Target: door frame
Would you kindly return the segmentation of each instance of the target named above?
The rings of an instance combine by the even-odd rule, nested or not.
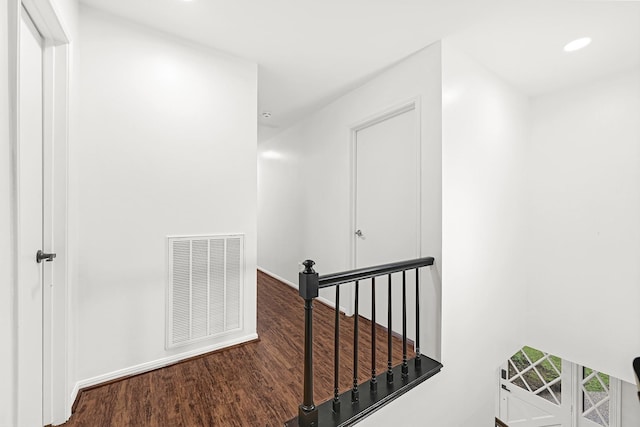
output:
[[[68,229],[67,224],[69,104],[70,39],[57,11],[50,0],[14,0],[9,3],[10,134],[11,164],[11,194],[10,198],[12,231],[11,240],[11,274],[13,286],[13,360],[16,367],[19,362],[18,354],[19,332],[18,327],[20,316],[18,287],[20,283],[18,259],[20,237],[19,226],[21,209],[19,176],[20,154],[19,127],[20,31],[22,7],[26,10],[43,38],[43,184],[44,243],[48,250],[53,249],[58,255],[54,264],[47,267],[50,280],[43,287],[43,424],[58,424],[67,420],[71,414],[68,372],[68,305]],[[12,402],[11,419],[18,420],[17,402]],[[13,389],[17,390],[19,379],[14,373]]]
[[[352,269],[356,268],[356,241],[353,235],[356,229],[357,207],[357,133],[362,130],[404,113],[413,111],[416,125],[415,154],[417,172],[416,195],[417,204],[416,215],[416,252],[420,257],[422,253],[422,148],[422,129],[421,96],[415,96],[391,105],[353,124],[350,128],[350,201],[348,243],[349,253],[349,264]],[[355,312],[355,287],[351,286],[351,302],[347,308],[349,317]]]

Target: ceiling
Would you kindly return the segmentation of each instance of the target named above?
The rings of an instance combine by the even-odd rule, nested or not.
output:
[[[353,89],[393,63],[438,40],[447,38],[525,93],[537,94],[600,75],[640,65],[640,1],[495,0],[192,0],[80,0],[85,4],[169,33],[257,62],[259,66],[259,112],[269,111],[273,115],[268,119],[259,116],[260,140],[267,139],[349,90]],[[569,40],[586,35],[593,38],[592,46],[568,55],[561,49]]]
[[[533,96],[593,80],[605,75],[640,67],[640,1],[549,1],[521,2],[517,1],[494,12],[490,18],[479,21],[450,38],[452,42],[526,94]],[[582,50],[568,53],[562,50],[567,43],[582,37],[591,37],[592,43]]]

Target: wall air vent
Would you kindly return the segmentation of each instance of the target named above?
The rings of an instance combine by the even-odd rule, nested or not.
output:
[[[244,235],[218,235],[216,236],[192,236],[168,237],[168,275],[167,348],[190,344],[197,341],[222,335],[242,329],[242,304],[244,257]]]

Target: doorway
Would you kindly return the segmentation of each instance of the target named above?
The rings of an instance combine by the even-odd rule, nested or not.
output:
[[[11,119],[15,125],[11,131],[13,154],[13,188],[10,202],[12,207],[14,236],[13,264],[15,269],[14,294],[15,367],[16,377],[14,388],[15,401],[10,416],[16,426],[33,426],[63,423],[70,415],[70,410],[66,352],[67,346],[67,270],[66,266],[67,226],[67,159],[69,40],[57,14],[49,0],[22,0],[11,13],[12,31],[10,65],[15,66],[12,81],[16,90],[12,97],[13,113]]]
[[[365,267],[417,258],[420,253],[420,123],[416,100],[412,100],[366,121],[353,129],[354,186],[353,193],[353,262],[355,268]],[[392,330],[401,334],[402,314],[402,277],[395,274],[392,278]],[[376,316],[379,324],[387,327],[388,277],[376,278],[375,288],[377,305]],[[372,315],[372,284],[364,283],[360,286],[359,299],[359,314],[371,320]],[[415,292],[407,292],[408,319],[415,318]],[[407,334],[410,339],[415,339],[415,322],[409,322]],[[414,271],[407,272],[407,283],[415,283]]]

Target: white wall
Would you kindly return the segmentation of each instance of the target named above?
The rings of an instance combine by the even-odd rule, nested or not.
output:
[[[77,220],[73,233],[77,245],[74,262],[76,269],[73,287],[75,374],[80,387],[116,376],[149,368],[185,354],[202,351],[210,346],[254,337],[256,328],[256,150],[257,66],[153,31],[82,6],[80,16],[80,45],[78,133],[71,143],[71,205]],[[166,235],[245,233],[246,256],[244,316],[244,329],[235,335],[169,351],[165,350],[165,324],[167,273]]]
[[[527,151],[528,178],[526,194],[529,230],[529,260],[528,319],[527,344],[630,382],[634,382],[631,361],[640,354],[640,311],[637,306],[640,299],[640,95],[640,70],[634,70],[589,84],[534,98],[531,113],[531,142]]]
[[[445,41],[442,46],[442,166],[443,170],[442,341],[442,360],[444,367],[441,373],[363,421],[362,426],[393,425],[412,426],[437,425],[453,427],[491,425],[495,411],[494,391],[496,387],[498,367],[520,344],[524,320],[520,314],[524,282],[521,247],[523,219],[522,197],[524,150],[528,128],[528,99]]]
[[[437,42],[385,71],[361,87],[349,93],[272,139],[260,144],[259,169],[259,266],[297,285],[298,263],[307,258],[315,259],[320,275],[352,269],[350,247],[353,234],[350,215],[351,205],[351,128],[357,124],[414,97],[420,97],[421,113],[422,181],[422,256],[434,256],[439,266],[441,255],[441,177],[440,124],[441,120],[440,97],[440,46]],[[435,271],[424,285],[423,298],[431,303],[439,297],[439,274]],[[438,337],[431,331],[422,341],[424,354],[439,356]],[[433,325],[439,323],[439,313],[431,311],[424,320],[426,324]],[[341,306],[348,308],[351,304],[348,292],[342,292]],[[330,290],[320,294],[333,302],[335,291]]]
[[[306,193],[313,193],[304,183],[306,171],[301,144],[297,140],[290,144],[283,143],[276,139],[258,146],[258,266],[293,283],[297,283],[298,265],[306,255],[304,249],[305,236],[308,232],[304,219],[307,215],[307,204],[305,198],[311,196]],[[292,136],[299,133],[292,131]],[[305,140],[302,135],[300,141]]]

